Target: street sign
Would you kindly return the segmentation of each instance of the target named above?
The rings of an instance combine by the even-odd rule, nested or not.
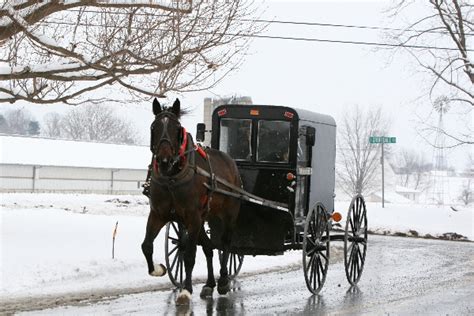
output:
[[[378,143],[396,143],[396,137],[387,137],[383,136],[381,137],[372,136],[370,137],[369,138],[369,143],[373,143],[371,144]]]
[[[382,208],[384,208],[384,144],[387,143],[396,143],[396,137],[392,137],[380,136],[379,137],[375,136],[370,136],[369,139],[369,143],[373,144],[377,144],[381,143],[381,155],[382,175]]]

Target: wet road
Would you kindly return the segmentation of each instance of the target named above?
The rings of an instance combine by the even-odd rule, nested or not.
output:
[[[204,315],[230,315],[253,314],[264,315],[270,314],[337,315],[474,315],[474,243],[438,241],[408,238],[369,236],[369,243],[365,268],[358,287],[350,288],[346,280],[342,261],[330,265],[326,282],[319,296],[311,296],[306,288],[302,269],[292,271],[262,274],[243,278],[235,282],[233,291],[225,296],[219,296],[215,291],[213,299],[201,300],[198,295],[203,284],[196,284],[191,307],[176,307],[174,302],[176,293],[169,291],[159,291],[124,296],[117,299],[105,300],[91,305],[84,303],[78,306],[72,306],[33,312],[47,315],[68,313],[79,314],[146,314],[169,315],[185,314]]]

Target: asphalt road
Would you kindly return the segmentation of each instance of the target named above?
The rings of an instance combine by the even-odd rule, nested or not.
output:
[[[276,314],[333,315],[474,315],[474,243],[441,241],[394,237],[369,236],[366,264],[362,277],[357,287],[350,288],[346,280],[342,261],[330,266],[326,282],[322,291],[318,296],[311,296],[306,288],[302,269],[287,271],[273,272],[242,278],[235,282],[232,292],[224,296],[220,296],[215,292],[213,298],[204,300],[198,297],[202,284],[196,284],[191,307],[176,307],[175,302],[176,293],[168,290],[129,295],[93,303],[84,302],[77,305],[31,312],[35,314],[53,315],[58,314],[113,314],[117,315],[134,314],[177,315],[185,314],[192,315],[272,315]]]

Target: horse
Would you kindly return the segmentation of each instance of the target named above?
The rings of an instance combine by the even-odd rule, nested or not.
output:
[[[201,292],[201,297],[212,296],[213,290],[216,285],[212,263],[213,249],[217,247],[223,252],[220,258],[220,276],[217,283],[218,294],[225,295],[230,289],[230,282],[227,267],[232,234],[240,209],[240,199],[220,194],[212,194],[210,187],[218,187],[211,179],[217,176],[236,186],[241,188],[241,181],[238,169],[234,161],[230,156],[223,152],[209,148],[203,149],[194,145],[192,138],[181,125],[180,118],[187,111],[181,110],[179,98],[175,100],[171,108],[162,107],[155,97],[153,103],[153,112],[155,118],[151,126],[151,138],[150,149],[153,155],[151,169],[150,198],[150,210],[146,227],[145,237],[141,247],[147,263],[149,275],[158,277],[166,274],[166,267],[162,264],[153,264],[153,241],[166,223],[173,221],[182,224],[186,231],[184,258],[185,274],[184,288],[179,293],[176,300],[176,305],[186,305],[190,303],[193,291],[192,284],[192,273],[195,262],[197,244],[201,245],[206,258],[208,274],[206,283]],[[204,221],[209,223],[212,232],[215,227],[219,232],[218,241],[213,244],[204,231]],[[205,170],[205,174],[196,172],[200,169]]]

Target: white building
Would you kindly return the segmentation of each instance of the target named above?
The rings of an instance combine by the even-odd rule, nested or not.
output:
[[[142,190],[141,185],[146,177],[147,167],[151,160],[151,154],[148,146],[137,146],[49,139],[32,137],[0,136],[0,192],[64,192],[134,194],[139,194]]]
[[[203,122],[206,126],[206,130],[210,130],[212,127],[212,114],[215,108],[221,105],[230,104],[238,104],[251,105],[252,101],[251,97],[244,96],[242,97],[234,97],[214,99],[210,98],[204,98]],[[209,146],[211,138],[211,133],[206,131],[205,135],[205,139],[204,144]]]

